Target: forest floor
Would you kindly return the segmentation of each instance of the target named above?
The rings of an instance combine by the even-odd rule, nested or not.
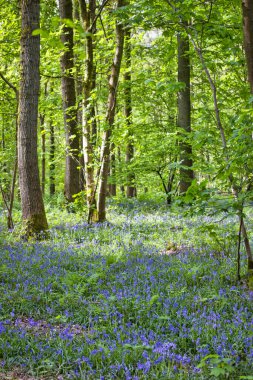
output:
[[[17,240],[17,232],[7,235],[5,227],[1,225],[0,240],[1,259],[0,264],[0,379],[10,380],[123,379],[253,379],[253,292],[236,281],[237,243],[238,224],[235,217],[226,215],[202,215],[191,217],[183,212],[168,210],[166,206],[149,201],[142,202],[134,201],[110,201],[108,213],[108,223],[90,226],[85,223],[83,215],[52,209],[48,214],[51,238],[45,241],[24,243]],[[245,255],[242,251],[242,276],[246,269]],[[248,217],[247,224],[252,231],[252,218]]]

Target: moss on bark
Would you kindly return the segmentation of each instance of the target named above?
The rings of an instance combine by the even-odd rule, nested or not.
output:
[[[37,240],[42,240],[47,238],[48,236],[48,226],[47,221],[44,214],[35,214],[24,220],[23,223],[22,236],[21,234],[22,239],[27,241],[32,238],[34,238]]]

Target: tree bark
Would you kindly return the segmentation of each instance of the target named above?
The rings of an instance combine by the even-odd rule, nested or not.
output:
[[[251,94],[253,95],[253,0],[243,0],[242,3],[243,25],[244,41],[244,45],[247,64],[248,75],[248,79],[250,87]],[[246,250],[248,257],[248,268],[251,272],[253,269],[253,257],[247,233],[243,218],[242,219],[242,233]]]
[[[252,95],[253,93],[253,4],[252,0],[243,0],[242,3],[243,23],[244,41],[244,45],[247,64],[248,74],[248,80],[250,85],[251,93]]]
[[[76,73],[75,78],[75,87],[77,102],[77,117],[78,129],[80,132],[80,136],[82,136],[82,111],[83,85],[83,81],[82,66],[80,61],[78,58],[78,54],[74,54],[74,61]],[[84,171],[85,166],[83,154],[83,138],[79,138],[79,152],[81,153],[79,159],[79,165],[80,169],[79,178],[79,186],[82,191],[85,187],[85,169]],[[78,0],[73,0],[73,14],[74,20],[81,21],[80,8]]]
[[[136,187],[134,186],[135,176],[135,175],[131,168],[129,173],[128,171],[127,177],[127,181],[126,194],[127,198],[131,198],[136,196]],[[132,142],[130,142],[132,141],[128,142],[126,150],[126,163],[129,165],[133,159],[134,157],[134,146]],[[129,168],[128,166],[128,170],[129,172]]]
[[[120,180],[122,181],[122,176],[121,161],[121,152],[120,147],[118,147],[117,152],[117,157],[119,165],[118,171]],[[120,189],[122,196],[125,196],[125,189],[123,184],[121,182],[120,187]]]
[[[68,202],[74,202],[74,195],[80,192],[79,179],[79,133],[77,119],[77,111],[75,87],[75,81],[73,73],[74,65],[74,55],[73,50],[74,46],[73,31],[71,27],[64,25],[62,30],[61,39],[64,45],[64,51],[61,57],[62,83],[62,95],[64,115],[64,119],[66,138],[67,151],[65,169],[65,180],[64,191],[65,197]],[[73,13],[72,0],[59,0],[59,4],[60,18],[73,20]]]
[[[95,13],[96,7],[96,0],[89,0],[87,5],[86,0],[79,0],[81,16],[85,31],[90,34],[86,34],[86,47],[85,45],[86,53],[85,72],[84,87],[83,94],[84,92],[83,109],[83,146],[84,156],[85,176],[88,213],[88,223],[97,220],[96,199],[95,201],[96,191],[95,176],[94,172],[95,168],[94,157],[94,148],[96,136],[96,128],[95,109],[93,101],[91,97],[96,85],[96,69],[94,63],[94,45],[93,36],[96,31],[96,17]]]
[[[17,145],[18,131],[18,120],[19,98],[19,92],[17,88],[11,83],[8,80],[0,71],[0,76],[5,83],[14,91],[16,99],[16,104],[15,125],[15,157],[13,173],[11,187],[9,203],[7,205],[4,198],[4,193],[3,195],[2,193],[4,202],[5,202],[8,214],[7,217],[7,225],[10,230],[14,228],[14,224],[12,214],[14,201],[15,193],[16,182],[18,167],[18,154],[17,149],[18,149]],[[4,130],[3,128],[2,148],[4,149]]]
[[[110,158],[110,177],[111,182],[109,186],[109,190],[110,196],[115,196],[117,195],[116,176],[116,161],[115,148],[115,144],[111,142],[111,146],[110,151],[111,151]]]
[[[134,184],[135,179],[135,175],[131,168],[129,170],[129,166],[134,157],[133,131],[132,130],[132,101],[131,80],[131,76],[132,78],[131,71],[131,30],[128,26],[125,31],[125,55],[126,71],[124,76],[125,88],[124,86],[125,98],[125,105],[124,110],[127,128],[128,130],[128,140],[126,150],[126,158],[127,168],[128,172],[127,177],[126,196],[129,198],[135,197],[136,192]]]
[[[54,163],[55,157],[55,137],[54,126],[52,121],[50,121],[50,147],[49,158],[50,162],[49,169],[50,172],[49,179],[50,184],[49,185],[50,196],[53,196],[55,193],[55,161]]]
[[[42,232],[46,231],[48,227],[43,201],[40,183],[38,163],[37,144],[38,110],[38,102],[40,86],[39,66],[40,64],[40,36],[32,36],[32,31],[39,28],[40,14],[40,0],[21,0],[21,38],[20,42],[21,48],[21,75],[20,86],[19,109],[18,148],[18,160],[19,178],[22,212],[22,217],[24,225],[24,237],[27,239],[32,236],[37,236]]]
[[[41,140],[41,155],[42,153],[41,160],[41,183],[42,193],[44,196],[45,192],[46,173],[46,136],[44,128],[45,117],[44,113],[43,115],[40,115],[40,122]]]
[[[189,37],[183,35],[179,33],[177,38],[178,44],[178,81],[185,84],[185,88],[178,93],[178,123],[180,138],[180,161],[182,166],[180,169],[180,184],[179,188],[181,194],[185,193],[190,186],[193,179],[194,175],[192,168],[192,148],[191,144],[187,140],[187,136],[191,131],[191,109],[190,86],[190,67],[189,44]]]
[[[110,143],[113,126],[115,117],[117,89],[118,85],[120,71],[123,53],[124,43],[124,31],[123,24],[117,21],[116,26],[116,46],[114,59],[109,80],[109,91],[107,107],[106,122],[106,128],[103,134],[101,152],[101,164],[99,184],[98,199],[97,203],[98,217],[98,221],[102,222],[106,220],[106,192],[107,188],[108,172],[110,152]],[[117,0],[117,9],[125,5],[125,0]]]

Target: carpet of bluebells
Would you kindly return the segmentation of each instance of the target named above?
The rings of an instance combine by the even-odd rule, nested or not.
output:
[[[17,367],[38,378],[53,379],[214,379],[253,379],[253,293],[244,286],[236,283],[236,219],[222,217],[221,221],[205,216],[192,218],[183,216],[153,204],[132,201],[109,205],[108,224],[88,226],[79,214],[50,213],[49,217],[51,225],[51,238],[45,241],[25,243],[4,238],[4,226],[1,231],[0,292],[0,373]],[[180,248],[176,254],[168,254],[165,247],[172,242]],[[243,259],[242,266],[244,271],[245,263]]]

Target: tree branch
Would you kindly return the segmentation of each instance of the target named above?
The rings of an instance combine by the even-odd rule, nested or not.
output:
[[[106,33],[106,32],[103,22],[101,15],[99,17],[102,27],[104,34],[105,39],[108,41],[109,41],[107,36]]]
[[[162,177],[161,170],[159,169],[157,169],[156,172],[160,178],[162,182],[163,187],[166,194],[168,194],[168,190],[165,183],[163,176]]]
[[[87,19],[87,9],[86,0],[79,0],[79,4],[81,13],[81,17],[83,21]]]
[[[0,71],[0,78],[12,89],[15,93],[17,97],[18,95],[18,89],[4,76]]]
[[[92,23],[88,31],[92,31],[94,26],[95,26],[97,19],[100,17],[103,10],[106,5],[109,1],[110,0],[104,0],[99,10]]]

